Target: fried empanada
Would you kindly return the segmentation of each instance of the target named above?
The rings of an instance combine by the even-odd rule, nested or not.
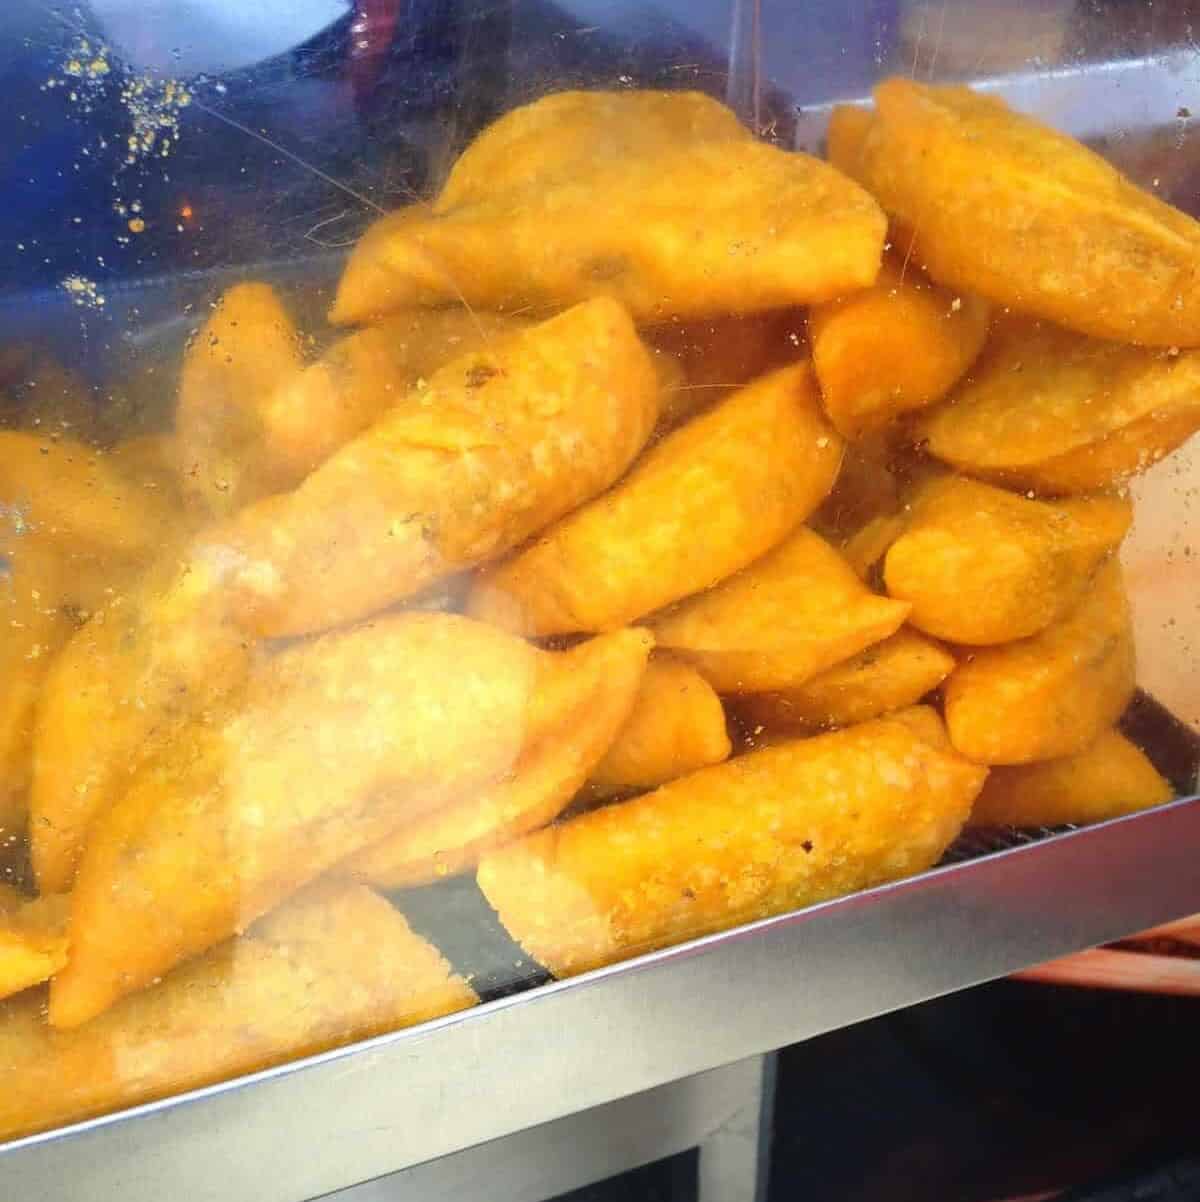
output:
[[[600,167],[619,168],[630,159],[646,159],[678,146],[704,141],[749,141],[753,137],[729,108],[701,92],[638,90],[612,91],[559,91],[507,112],[478,135],[456,160],[432,208],[439,213],[512,191],[526,191],[569,182]]]
[[[276,483],[265,406],[276,388],[300,371],[303,361],[301,338],[280,298],[270,284],[246,281],[230,288],[218,299],[210,316],[192,338],[184,355],[177,399],[175,448],[183,491],[206,513],[225,514],[283,485]]]
[[[76,631],[51,665],[38,703],[29,801],[31,858],[41,893],[69,890],[92,817],[113,804],[144,757],[162,748],[191,716],[213,705],[245,679],[255,647],[232,620],[220,577],[225,565],[220,545],[206,555],[192,554],[179,569],[170,555],[130,592],[117,594]]]
[[[538,664],[551,655],[490,627],[454,615],[414,612],[386,617],[281,650],[252,673],[245,687],[214,714],[194,718],[137,771],[128,790],[90,828],[72,895],[70,961],[51,986],[50,1016],[56,1026],[75,1026],[245,926],[301,886],[364,847],[377,844],[409,821],[476,795],[503,779],[519,764],[528,725],[537,712]]]
[[[963,825],[987,771],[924,740],[905,724],[884,719],[815,738],[782,743],[684,777],[640,798],[596,810],[527,837],[484,858],[478,873],[479,885],[513,939],[558,977],[573,975],[625,957],[918,872],[935,863]]]
[[[787,691],[747,695],[738,700],[737,713],[748,726],[774,731],[805,732],[863,722],[913,705],[945,680],[957,663],[950,653],[934,641],[906,627],[796,687]]]
[[[260,486],[247,500],[295,486],[338,449],[403,400],[420,380],[464,354],[494,349],[508,335],[525,327],[523,322],[486,313],[477,314],[461,307],[452,309],[414,310],[390,315],[378,324],[349,334],[333,344],[316,362],[289,377],[262,401],[262,442],[246,451]]]
[[[1090,824],[1170,801],[1175,793],[1142,751],[1115,729],[1107,730],[1080,752],[1073,755],[1032,764],[994,768],[970,815],[970,826],[1050,827],[1067,824]]]
[[[1115,557],[1101,567],[1090,590],[1067,616],[1032,637],[1001,646],[982,648],[968,653],[947,681],[944,690],[946,722],[955,747],[973,761],[989,764],[1020,764],[1078,754],[1119,718],[1134,691],[1134,647],[1129,608],[1119,564]]]
[[[531,636],[618,628],[690,594],[709,587],[758,558],[803,521],[829,492],[841,462],[842,441],[822,415],[810,366],[801,364],[766,375],[661,440],[615,488],[549,529],[525,550],[481,576],[470,597],[469,613]]]
[[[1133,518],[1129,501],[1105,495],[1052,502],[1038,501],[962,477],[949,475],[932,480],[915,492],[906,528],[885,553],[884,578],[889,595],[911,603],[910,623],[923,632],[957,643],[979,645],[1004,643],[1027,637],[1064,618],[1087,591],[1097,568],[1119,546]]]
[[[891,217],[915,234],[914,260],[940,282],[1097,337],[1161,347],[1200,345],[1200,223],[1131,183],[1103,159],[1074,140],[1008,108],[1002,100],[959,86],[936,86],[894,77],[875,88],[876,116],[855,154],[857,131],[846,137],[836,160],[871,191]]]
[[[62,605],[64,574],[61,556],[30,534],[17,539],[0,539],[0,844],[9,844],[24,832],[36,703],[54,655],[67,639],[73,627]]]
[[[874,286],[809,310],[809,336],[824,407],[833,425],[850,440],[878,430],[905,413],[925,407],[943,398],[973,363],[985,343],[990,315],[989,305],[978,298],[938,287],[923,277],[916,267],[886,258]]]
[[[174,530],[177,516],[169,498],[133,483],[107,462],[106,454],[67,438],[0,430],[0,523],[18,531],[31,530],[63,547],[71,545],[122,558],[144,558],[158,551]]]
[[[1048,324],[1011,319],[998,326],[978,367],[948,403],[921,417],[914,432],[932,454],[970,474],[1048,493],[1074,493],[1108,488],[1145,469],[1186,440],[1200,425],[1200,352],[1157,351],[1084,338]]]
[[[577,792],[631,715],[652,642],[648,632],[634,629],[600,636],[571,650],[540,659],[538,667],[539,678],[520,756],[507,778],[474,796],[413,820],[375,846],[368,847],[345,862],[341,871],[386,889],[410,887],[473,869],[481,855],[555,819]]]
[[[908,614],[909,604],[872,594],[841,556],[817,534],[803,526],[776,549],[712,589],[686,601],[651,625],[659,644],[694,665],[719,693],[743,693],[794,688],[865,648],[896,633]]]
[[[28,899],[9,886],[0,884],[0,999],[6,998],[47,980],[66,963],[68,950],[66,929],[68,901],[64,896]]]
[[[837,104],[831,109],[826,136],[826,156],[833,165],[852,178],[860,179],[862,171],[861,160],[866,146],[868,135],[876,119],[873,109],[851,104]]]
[[[113,671],[117,666],[121,631],[103,615],[97,615],[75,634],[49,670],[38,677],[27,704],[32,767],[27,808],[33,820],[29,834],[30,852],[39,891],[58,894],[70,888],[90,819],[111,800],[114,784],[133,770],[127,759],[137,752],[152,724],[131,702],[136,693],[125,681],[128,709],[119,705]],[[42,685],[40,704],[37,699],[37,685]],[[41,714],[35,725],[35,704]]]
[[[437,580],[503,553],[613,484],[639,452],[655,424],[660,394],[651,356],[638,339],[628,315],[612,301],[595,300],[456,360],[434,373],[373,426],[344,447],[293,491],[250,507],[210,542],[226,546],[231,603],[251,630],[269,636],[301,634],[354,620],[411,596]]]
[[[75,1030],[58,1030],[46,1024],[41,993],[0,1005],[0,1064],[7,1085],[0,1093],[0,1139],[11,1138],[173,1094],[466,1008],[479,999],[432,945],[415,934],[399,912],[365,886],[321,884],[272,913],[246,935],[223,944],[165,977],[160,983],[117,1004],[103,1016]]]
[[[634,789],[647,789],[727,759],[732,750],[722,703],[708,682],[692,667],[668,655],[655,654],[645,672],[631,714],[600,762],[590,774],[590,784],[594,792],[603,794]]]
[[[363,321],[392,308],[460,302],[499,310],[561,306],[599,296],[616,299],[642,321],[748,312],[818,302],[872,283],[878,271],[887,223],[877,204],[864,190],[823,161],[742,137],[685,141],[606,160],[566,146],[566,157],[579,162],[560,178],[552,171],[544,183],[495,191],[436,213],[419,206],[385,217],[352,252],[330,315],[335,325]]]

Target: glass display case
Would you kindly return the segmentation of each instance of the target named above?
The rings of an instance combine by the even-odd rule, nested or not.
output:
[[[1200,74],[1190,7],[1123,2],[658,0],[359,0],[16,3],[0,13],[0,607],[0,1176],[15,1198],[301,1201],[554,1122],[583,1141],[590,1107],[617,1107],[632,1132],[686,1079],[761,1094],[762,1052],[1200,911],[1195,430],[1200,426],[1200,157],[1190,106]]]

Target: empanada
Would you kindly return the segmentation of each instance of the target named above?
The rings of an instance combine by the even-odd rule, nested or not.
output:
[[[51,985],[50,1017],[55,1026],[76,1026],[180,963],[239,931],[299,888],[360,849],[380,842],[407,822],[476,795],[501,781],[518,766],[546,675],[559,661],[519,639],[455,615],[413,612],[386,617],[281,650],[252,673],[244,689],[211,714],[194,718],[137,771],[127,791],[90,828],[72,895],[69,963]]]
[[[821,413],[811,369],[805,362],[764,376],[662,439],[615,488],[547,530],[523,551],[482,575],[470,598],[469,613],[531,636],[614,629],[712,585],[755,560],[782,539],[818,505],[831,488],[842,457],[842,441]]]
[[[883,574],[888,594],[912,604],[908,621],[919,630],[953,642],[974,645],[999,644],[1027,637],[1063,618],[1088,590],[1097,567],[1118,548],[1133,518],[1129,501],[1106,495],[1050,502],[1035,500],[965,478],[949,475],[932,480],[917,490],[911,503],[906,530],[887,549]]]
[[[1055,494],[1092,491],[1111,487],[1146,469],[1184,442],[1200,425],[1200,351],[1159,351],[1085,338],[1049,324],[1010,319],[1000,324],[970,378],[941,406],[920,417],[913,432],[931,454],[969,474],[1036,491]]]
[[[933,285],[914,266],[892,258],[885,259],[876,283],[866,289],[810,309],[809,336],[824,407],[834,426],[850,440],[878,430],[905,413],[921,409],[943,398],[972,364],[985,342],[990,315],[989,306],[978,298]]]
[[[1078,754],[1116,721],[1134,694],[1135,657],[1129,607],[1118,561],[1113,557],[1099,571],[1092,586],[1068,615],[1032,637],[1000,646],[981,648],[966,653],[944,687],[946,722],[955,747],[973,761],[989,764],[1020,764]]]
[[[868,188],[894,220],[914,233],[914,260],[940,282],[1097,337],[1161,347],[1200,345],[1200,223],[1126,180],[1115,168],[1073,139],[1009,108],[1002,100],[959,86],[937,86],[894,77],[875,88],[876,113],[855,154],[860,129],[843,130],[830,144],[838,148],[835,160]]]
[[[465,149],[454,164],[432,207],[437,214],[508,192],[536,189],[570,182],[601,167],[618,170],[629,158],[650,158],[668,149],[703,141],[750,141],[752,136],[729,108],[699,91],[611,90],[568,90],[555,92],[512,110],[493,122]]]
[[[776,731],[810,732],[817,729],[845,726],[879,717],[914,704],[944,681],[954,668],[956,660],[944,647],[907,627],[790,690],[748,695],[738,699],[737,712],[748,727]]]
[[[1085,824],[1109,819],[1171,800],[1175,792],[1141,750],[1115,729],[1108,729],[1077,754],[1026,765],[994,767],[972,811],[969,821],[972,826],[1050,827],[1067,824]]]
[[[432,945],[415,934],[399,912],[365,886],[321,884],[305,892],[261,921],[246,935],[224,943],[82,1027],[65,1032],[46,1025],[44,997],[38,992],[0,1005],[0,1062],[7,1085],[0,1093],[0,1138],[7,1139],[173,1094],[469,1007],[479,999]]]
[[[684,777],[640,798],[596,810],[529,836],[484,858],[478,872],[479,885],[513,938],[558,977],[570,976],[625,957],[918,872],[934,863],[960,831],[987,771],[922,739],[906,724],[882,719],[830,734],[781,743]]]
[[[29,800],[31,858],[41,893],[69,890],[92,818],[114,803],[143,759],[161,749],[192,716],[212,706],[243,681],[256,648],[231,618],[220,580],[222,562],[219,547],[209,556],[191,554],[181,568],[170,554],[129,592],[118,593],[75,632],[51,664],[38,699]]]
[[[175,451],[184,492],[205,513],[226,514],[253,499],[284,486],[275,479],[271,437],[264,408],[275,389],[300,371],[303,361],[301,337],[276,291],[266,283],[251,281],[232,286],[217,301],[211,314],[191,339],[183,357],[176,411]]]
[[[699,769],[724,761],[732,751],[721,701],[707,681],[694,668],[666,653],[653,656],[643,677],[631,714],[600,762],[590,773],[590,786],[594,792],[603,793],[652,788]]]
[[[412,820],[387,838],[351,857],[339,870],[385,889],[412,887],[475,868],[481,855],[555,819],[583,784],[632,713],[652,641],[646,631],[628,630],[600,636],[571,650],[542,659],[521,755],[504,779],[473,796]]]
[[[651,625],[659,645],[693,664],[720,693],[750,693],[793,688],[897,631],[909,612],[908,604],[871,593],[845,560],[817,534],[803,526],[780,546],[717,586],[680,604]]]
[[[354,620],[410,596],[439,579],[507,551],[611,485],[640,451],[657,419],[660,392],[651,357],[638,339],[627,313],[610,300],[595,300],[455,360],[421,383],[378,422],[339,451],[292,492],[253,505],[210,541],[227,545],[232,604],[250,629],[268,636],[300,634]]]
[[[579,123],[571,102],[555,105],[542,101],[541,120],[535,120],[492,185],[482,164],[508,155],[507,137],[495,132],[524,124],[514,113],[480,137],[480,151],[468,148],[433,210],[421,205],[387,216],[363,237],[347,264],[330,317],[337,324],[363,321],[394,308],[462,302],[486,308],[558,307],[601,295],[620,301],[641,321],[753,312],[826,300],[874,281],[879,265],[887,222],[872,197],[823,161],[767,145],[737,132],[732,136],[663,138],[654,124],[614,135],[586,116],[584,141],[574,141]],[[601,95],[593,103],[636,105]],[[626,146],[628,152],[603,153],[609,144]],[[680,102],[658,99],[653,103],[670,108]],[[696,104],[709,114],[711,102],[685,101]],[[527,157],[529,174],[518,166]]]

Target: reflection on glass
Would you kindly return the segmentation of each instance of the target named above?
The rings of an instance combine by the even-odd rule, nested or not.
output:
[[[46,1128],[446,1014],[499,994],[926,870],[969,825],[1079,823],[1155,805],[1189,785],[1129,718],[1136,619],[1116,557],[1130,523],[1129,480],[1159,481],[1200,421],[1193,382],[1200,350],[1200,226],[1075,142],[981,94],[923,82],[964,69],[971,28],[921,5],[860,5],[801,48],[795,7],[390,3],[156,9],[144,25],[109,1],[67,22],[23,7],[4,19],[31,32],[27,55],[3,59],[11,216],[0,258],[0,568],[0,1048],[0,1136]],[[798,105],[864,92],[906,52],[916,27],[922,64],[878,87],[874,105],[835,109],[821,157],[790,149]],[[1054,8],[1055,55],[1079,57],[1078,15]]]

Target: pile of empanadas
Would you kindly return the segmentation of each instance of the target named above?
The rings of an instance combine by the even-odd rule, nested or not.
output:
[[[835,112],[826,162],[758,142],[720,104],[696,93],[558,93],[507,114],[465,150],[435,198],[382,218],[353,250],[329,312],[336,333],[297,330],[285,298],[264,282],[239,283],[220,298],[184,353],[171,431],[97,445],[72,428],[78,397],[6,407],[0,450],[0,836],[29,852],[34,890],[0,894],[0,1136],[146,1099],[473,1004],[470,987],[380,894],[468,872],[523,949],[558,976],[896,878],[934,865],[967,822],[1036,826],[1091,821],[1167,800],[1172,788],[1115,726],[1135,690],[1133,635],[1117,554],[1132,517],[1121,486],[1200,427],[1200,224],[1130,184],[1085,148],[971,91],[892,80],[877,89],[875,108]]]

